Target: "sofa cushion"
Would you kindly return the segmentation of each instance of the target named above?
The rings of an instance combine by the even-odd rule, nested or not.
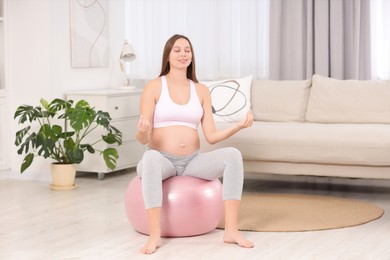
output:
[[[368,124],[364,125],[348,124],[332,124],[272,122],[254,122],[253,126],[242,130],[223,142],[210,146],[204,142],[202,144],[203,149],[208,150],[220,147],[231,146],[238,148],[242,152],[244,160],[284,162],[303,163],[347,165],[374,166],[390,166],[390,125]],[[220,123],[216,125],[218,129],[224,129],[230,125]]]
[[[215,122],[237,122],[245,119],[247,113],[250,109],[251,105],[251,101],[250,92],[252,80],[252,76],[247,76],[249,77],[227,79],[216,81],[200,82],[209,88],[212,100],[213,111],[213,115]]]
[[[252,109],[255,121],[273,121],[278,122],[297,121],[304,122],[311,81],[312,80],[277,81],[268,80],[253,80],[251,91],[252,103]]]
[[[318,75],[312,76],[312,86],[308,103],[306,118],[309,122],[326,123],[390,123],[390,81],[368,80],[341,80],[329,78]]]

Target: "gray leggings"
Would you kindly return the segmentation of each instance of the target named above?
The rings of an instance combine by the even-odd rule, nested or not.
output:
[[[145,151],[143,156],[137,166],[137,173],[142,179],[142,187],[144,200],[146,209],[158,207],[162,207],[162,181],[173,176],[189,176],[209,180],[213,180],[223,176],[223,200],[241,200],[243,184],[243,161],[242,156],[239,150],[235,148],[228,147],[214,150],[214,151],[202,153],[198,152],[185,156],[178,156],[165,153],[155,150],[149,150]]]

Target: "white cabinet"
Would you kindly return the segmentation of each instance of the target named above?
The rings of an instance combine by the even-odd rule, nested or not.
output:
[[[113,125],[122,132],[122,145],[116,147],[119,154],[119,158],[117,161],[117,168],[114,170],[119,170],[136,166],[136,165],[141,158],[145,149],[145,147],[136,140],[137,125],[139,117],[139,110],[141,90],[125,90],[105,89],[101,90],[67,92],[67,99],[76,101],[83,100],[87,101],[90,105],[95,107],[100,110],[108,112],[111,116]],[[112,171],[106,166],[101,154],[92,154],[86,153],[86,156],[83,161],[77,167],[78,171],[94,172],[98,173],[98,178],[103,179],[105,174]],[[105,143],[100,141],[98,149],[103,150],[109,146]],[[102,134],[97,132],[94,134]]]

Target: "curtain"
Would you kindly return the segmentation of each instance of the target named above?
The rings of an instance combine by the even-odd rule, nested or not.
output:
[[[372,21],[371,25],[372,37],[371,36],[372,42],[372,79],[381,79],[390,80],[390,1],[386,0],[371,0],[371,13]]]
[[[163,48],[166,40],[175,33],[187,35],[194,46],[194,53],[196,58],[197,74],[199,80],[205,80],[232,77],[241,77],[251,75],[255,78],[268,78],[269,73],[268,68],[268,57],[269,49],[268,45],[269,23],[269,0],[211,0],[125,0],[125,37],[133,44],[137,56],[136,60],[128,64],[131,78],[150,79],[156,77],[160,71]]]
[[[336,0],[271,0],[270,5],[270,53],[269,57],[270,63],[270,79],[306,79],[315,74],[341,79],[371,79],[370,14],[370,2],[365,0],[346,0],[342,1]]]

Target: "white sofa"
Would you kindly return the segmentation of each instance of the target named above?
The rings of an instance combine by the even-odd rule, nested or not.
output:
[[[250,90],[250,99],[255,121],[252,127],[242,130],[227,140],[211,146],[201,137],[201,150],[206,151],[220,147],[232,146],[237,148],[243,153],[245,172],[299,175],[330,176],[360,178],[390,179],[390,81],[374,81],[340,80],[314,75],[311,79],[299,81],[287,81],[253,80]],[[229,122],[217,122],[217,128],[223,128],[233,123]]]

